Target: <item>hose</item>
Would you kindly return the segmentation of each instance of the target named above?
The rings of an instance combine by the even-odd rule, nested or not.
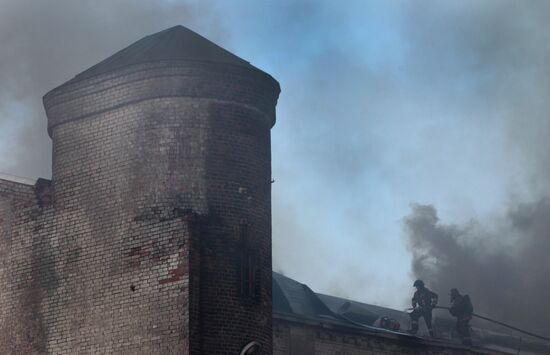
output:
[[[472,313],[472,316],[474,316],[478,318],[483,319],[488,321],[502,326],[516,331],[536,338],[550,342],[550,338],[546,337],[526,331],[522,329],[503,323],[475,313]],[[448,307],[437,306],[433,308],[440,309],[444,309],[449,310],[449,307]]]

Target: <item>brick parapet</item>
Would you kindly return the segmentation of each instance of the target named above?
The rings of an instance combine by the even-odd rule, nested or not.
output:
[[[11,203],[17,204],[26,205],[34,203],[35,193],[34,187],[35,186],[19,182],[3,179],[0,178],[0,201],[11,201]]]

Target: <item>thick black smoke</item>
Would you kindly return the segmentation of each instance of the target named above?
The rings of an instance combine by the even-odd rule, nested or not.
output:
[[[445,224],[440,222],[435,208],[430,205],[413,205],[411,214],[404,219],[404,225],[408,234],[413,257],[412,271],[416,277],[424,279],[433,290],[443,295],[443,305],[448,303],[447,295],[450,288],[456,288],[471,295],[478,313],[536,332],[550,334],[550,324],[548,316],[550,312],[550,260],[548,252],[550,248],[550,200],[545,198],[537,202],[528,204],[520,204],[512,209],[494,225],[483,226],[474,221],[464,225]]]

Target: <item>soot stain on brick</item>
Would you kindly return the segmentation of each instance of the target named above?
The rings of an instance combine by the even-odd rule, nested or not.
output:
[[[18,331],[23,331],[25,345],[21,348],[17,348],[20,353],[46,353],[46,345],[47,339],[43,316],[42,304],[44,297],[53,295],[59,284],[59,279],[55,269],[55,254],[48,242],[44,234],[39,233],[44,227],[40,217],[41,213],[36,214],[30,211],[34,226],[32,228],[33,233],[30,253],[31,263],[30,273],[26,281],[24,281],[27,285],[23,288],[21,296],[18,300],[21,310],[19,322],[22,328]]]
[[[3,354],[46,354],[46,337],[41,312],[41,302],[43,298],[43,291],[37,288],[31,286],[25,288],[16,301],[16,305],[4,320],[0,326],[0,352]]]
[[[51,206],[53,202],[53,190],[51,180],[40,178],[36,182],[34,188],[35,196],[37,205],[40,209]]]
[[[80,253],[82,248],[77,246],[68,250],[66,260],[66,264],[69,265],[73,264],[77,262],[80,256]]]

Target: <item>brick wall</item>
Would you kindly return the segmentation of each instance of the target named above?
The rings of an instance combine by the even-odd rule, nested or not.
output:
[[[23,187],[33,199],[32,204],[7,205],[0,192],[0,211],[3,236],[2,251],[5,255],[0,272],[4,287],[0,296],[0,354],[38,353],[65,354],[234,354],[250,340],[259,340],[263,346],[262,354],[271,354],[271,292],[270,129],[273,124],[278,85],[272,78],[258,71],[234,66],[181,62],[139,65],[77,82],[70,82],[48,93],[44,99],[53,146],[52,187]],[[259,295],[253,300],[242,298],[240,288],[242,248],[254,250],[258,263]],[[239,230],[244,224],[250,237],[243,243]]]
[[[39,307],[41,296],[36,290],[32,270],[36,265],[36,252],[30,237],[33,233],[34,225],[32,218],[41,212],[35,208],[35,191],[34,186],[7,180],[0,180],[0,323],[0,354],[31,354],[43,353],[44,347],[44,330],[42,325]]]
[[[285,317],[274,317],[273,335],[274,341],[273,355],[301,355],[305,354],[328,355],[368,355],[391,354],[451,355],[490,354],[504,354],[500,352],[483,349],[471,349],[446,343],[424,341],[392,334],[370,333],[352,328],[346,328],[339,326],[332,326],[328,323],[323,325],[309,321],[296,319],[292,320]]]
[[[210,65],[176,66],[153,65],[112,75],[106,79],[68,85],[45,97],[54,149],[53,173],[57,208],[69,211],[77,207],[89,221],[94,240],[106,238],[92,248],[95,254],[110,256],[107,260],[101,258],[86,279],[97,278],[96,269],[121,270],[120,261],[130,257],[129,269],[101,279],[110,282],[114,278],[126,285],[115,298],[126,299],[133,282],[137,292],[145,293],[128,304],[134,329],[124,318],[113,320],[117,338],[130,339],[137,334],[147,342],[152,335],[174,331],[181,338],[165,351],[173,351],[180,345],[192,352],[215,353],[234,353],[249,340],[259,339],[268,353],[271,346],[271,315],[270,194],[270,153],[269,130],[273,121],[274,85],[258,73]],[[242,303],[238,292],[238,259],[240,246],[235,230],[242,222],[248,225],[261,258],[264,286],[259,304]],[[151,329],[142,326],[156,317],[162,320]],[[162,289],[169,299],[162,308],[158,306]],[[167,347],[170,339],[162,334],[162,344]],[[132,307],[139,307],[140,311],[132,312]]]

